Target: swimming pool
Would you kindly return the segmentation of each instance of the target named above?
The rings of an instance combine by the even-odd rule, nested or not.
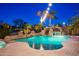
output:
[[[63,47],[62,43],[70,38],[69,36],[65,36],[64,34],[63,36],[61,35],[56,36],[58,35],[54,36],[33,36],[28,38],[18,39],[17,38],[16,42],[26,42],[30,45],[29,46],[35,49],[40,49],[41,47],[41,45],[44,49],[45,50],[51,50],[58,49],[62,47]]]
[[[5,48],[6,47],[6,43],[4,41],[0,41],[0,48]]]

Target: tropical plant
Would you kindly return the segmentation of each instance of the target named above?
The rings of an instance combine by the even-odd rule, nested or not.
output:
[[[49,20],[49,26],[51,26],[51,20],[56,19],[57,19],[56,15],[55,17],[56,11],[52,11],[54,10],[50,11],[47,16],[47,17]],[[45,11],[41,12],[43,11],[38,11],[37,14],[38,16],[42,16],[45,15],[46,11],[45,9]]]
[[[46,27],[41,24],[38,24],[34,26],[34,30],[37,32],[42,32],[40,31]]]
[[[79,19],[76,19],[73,24],[73,29],[75,33],[73,34],[78,35],[79,35]]]
[[[25,24],[24,23],[23,28],[27,29],[27,28],[31,30],[33,29],[33,26],[30,24]]]
[[[25,24],[23,25],[24,31],[24,33],[28,33],[26,34],[31,33],[29,32],[33,30],[33,26],[29,24]]]
[[[71,30],[73,35],[79,35],[79,14],[78,14],[74,16],[69,20],[71,24],[71,29],[73,30]]]
[[[49,19],[49,26],[53,25],[51,24],[51,20],[57,19],[56,15],[55,17],[56,12],[55,11],[51,11],[51,13],[50,11],[47,18]]]
[[[1,27],[3,28],[0,28],[0,38],[4,38],[5,36],[10,34],[12,31],[12,30],[11,26],[5,23],[1,25],[0,26]]]

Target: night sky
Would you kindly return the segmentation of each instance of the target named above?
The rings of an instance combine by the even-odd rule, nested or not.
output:
[[[37,13],[39,10],[42,11],[46,9],[47,9],[48,5],[47,3],[32,3],[18,4],[12,4],[14,3],[8,4],[9,3],[5,4],[0,4],[0,20],[2,20],[7,23],[11,25],[13,25],[13,20],[18,19],[22,19],[26,22],[32,24],[36,24],[40,23],[40,18],[41,17],[37,16]],[[64,21],[67,25],[69,23],[68,20],[69,19],[74,15],[78,12],[76,11],[79,11],[79,4],[75,3],[77,4],[74,3],[74,4],[69,3],[71,4],[65,3],[66,4],[59,3],[61,4],[56,3],[55,2],[51,8],[51,10],[55,10],[57,12],[56,15],[58,18],[59,19],[52,20],[52,24],[54,25],[55,24],[62,24]],[[46,21],[46,25],[48,25],[48,18]]]

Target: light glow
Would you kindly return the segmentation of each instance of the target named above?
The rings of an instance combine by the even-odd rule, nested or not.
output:
[[[47,10],[49,11],[50,9],[48,6]]]
[[[63,26],[64,25],[67,23],[63,22]]]
[[[52,5],[52,3],[51,3],[48,4],[50,8]]]
[[[48,7],[45,14],[41,16],[41,17],[40,21],[42,25],[43,21],[44,23],[46,19],[49,12],[50,8],[52,5],[50,2],[48,5]]]

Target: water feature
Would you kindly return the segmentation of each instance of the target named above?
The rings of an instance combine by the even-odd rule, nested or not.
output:
[[[61,35],[61,32],[53,32],[52,36],[53,34],[57,36],[58,35],[62,36]]]
[[[54,50],[59,49],[63,47],[62,43],[70,38],[69,36],[62,35],[58,35],[60,33],[57,34],[56,32],[57,35],[52,36],[33,36],[29,38],[19,39],[15,41],[18,42],[23,42],[23,41],[29,44],[30,47],[35,49],[42,50]]]

